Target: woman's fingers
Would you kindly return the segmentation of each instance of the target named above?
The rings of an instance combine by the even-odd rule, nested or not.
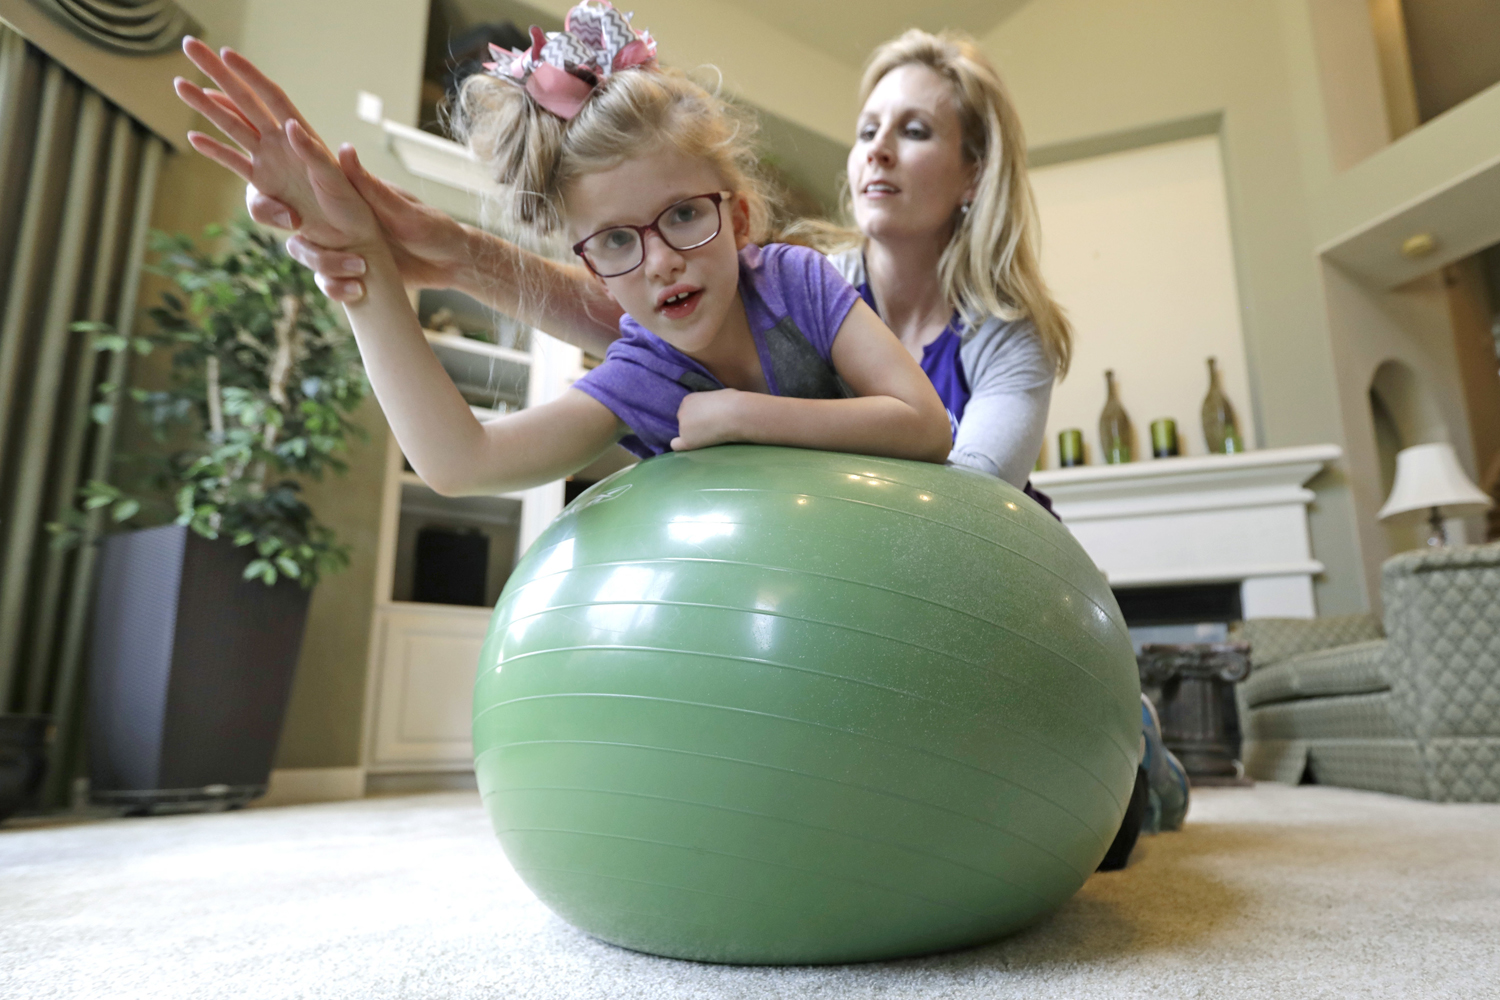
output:
[[[286,119],[283,129],[293,150],[305,165],[326,176],[329,172],[339,175],[342,179],[342,172],[337,161],[327,147],[296,119]]]
[[[239,151],[200,132],[190,131],[187,135],[188,140],[195,150],[249,182],[252,175],[253,165],[249,158]]]
[[[342,170],[362,196],[379,212],[399,211],[407,206],[402,203],[421,204],[416,197],[403,189],[370,173],[362,164],[354,147],[347,143],[340,146],[338,157]]]
[[[343,251],[331,250],[310,241],[299,234],[288,238],[286,248],[291,257],[321,275],[332,280],[357,278],[365,274],[366,266],[363,257]]]
[[[339,163],[344,172],[359,193],[375,212],[385,230],[399,241],[406,242],[423,239],[427,232],[430,209],[413,194],[381,178],[376,177],[365,168],[351,145],[346,144],[339,149]],[[420,252],[408,247],[409,252]]]
[[[305,169],[306,179],[323,214],[334,231],[321,236],[314,230],[314,236],[339,246],[379,237],[379,224],[371,209],[345,177],[332,153],[294,119],[288,119],[284,127],[284,133],[293,152]]]
[[[233,106],[231,101],[228,107],[222,102],[213,98],[210,93],[181,77],[173,80],[174,90],[182,101],[209,121],[228,137],[246,150],[253,150],[259,142],[260,134]]]
[[[183,42],[183,51],[194,64],[207,75],[236,106],[247,121],[263,135],[272,130],[280,127],[280,119],[274,117],[264,104],[236,73],[229,69],[212,49],[200,40],[188,35]]]
[[[288,230],[294,230],[301,227],[300,217],[296,211],[284,203],[261,193],[252,182],[246,185],[246,207],[252,219],[258,223]]]
[[[363,298],[365,291],[363,283],[357,280],[334,279],[326,277],[318,272],[315,276],[315,281],[318,286],[329,299],[343,303],[353,303]]]

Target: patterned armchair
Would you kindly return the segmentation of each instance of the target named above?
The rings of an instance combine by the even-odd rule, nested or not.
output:
[[[1375,790],[1435,800],[1500,802],[1500,543],[1397,555],[1383,565],[1384,630],[1372,614],[1308,620],[1260,619],[1241,623],[1238,636],[1251,642],[1252,674],[1237,690],[1244,737],[1243,756],[1247,774],[1256,779],[1296,782],[1307,772],[1318,783]]]

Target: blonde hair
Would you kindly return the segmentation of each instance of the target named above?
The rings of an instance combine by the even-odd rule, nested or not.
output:
[[[1051,297],[1040,271],[1038,217],[1026,169],[1026,151],[1020,119],[996,70],[969,36],[947,31],[936,35],[914,28],[875,49],[864,69],[859,96],[861,108],[884,76],[907,64],[925,65],[951,84],[960,121],[964,159],[975,166],[976,189],[968,211],[957,216],[955,229],[939,261],[939,279],[945,296],[971,324],[993,315],[1008,320],[1029,319],[1060,378],[1067,373],[1072,353],[1072,327],[1060,305]],[[864,244],[863,236],[844,240],[844,246]],[[852,218],[852,192],[845,207]]]
[[[542,108],[521,86],[482,73],[468,77],[461,87],[450,128],[478,157],[499,187],[502,214],[524,233],[555,243],[563,228],[563,205],[568,185],[583,175],[611,168],[628,159],[667,148],[711,162],[725,185],[748,207],[750,240],[763,243],[769,233],[772,205],[770,188],[759,173],[754,119],[681,73],[673,69],[643,68],[618,71],[600,82],[573,119],[565,120]]]

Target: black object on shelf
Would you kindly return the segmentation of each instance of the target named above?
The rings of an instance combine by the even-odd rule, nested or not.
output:
[[[100,556],[89,678],[89,765],[92,800],[143,813],[241,805],[265,793],[301,646],[310,592],[286,577],[272,587],[242,578],[255,549],[204,538],[179,525],[106,536]]]
[[[1249,675],[1249,644],[1242,642],[1192,644],[1143,644],[1138,659],[1142,691],[1151,699],[1159,714],[1163,743],[1179,759],[1193,784],[1247,784],[1240,761],[1241,735],[1233,685]]]
[[[415,546],[413,597],[416,602],[477,606],[486,605],[489,537],[476,529],[464,529],[430,526],[417,531]]]
[[[0,714],[0,822],[9,817],[33,798],[39,789],[47,769],[47,745],[51,728],[52,717],[44,715]]]

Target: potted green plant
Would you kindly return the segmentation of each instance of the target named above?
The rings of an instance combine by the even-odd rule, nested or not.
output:
[[[307,271],[292,261],[273,237],[245,221],[205,232],[224,249],[204,250],[184,235],[153,234],[154,271],[176,285],[149,311],[150,331],[131,338],[106,327],[91,326],[98,350],[171,354],[167,386],[128,391],[136,412],[151,431],[152,444],[121,457],[115,483],[91,482],[82,491],[83,510],[105,510],[120,529],[102,539],[91,641],[88,732],[92,797],[144,811],[209,802],[241,803],[264,792],[300,647],[311,589],[322,575],[346,566],[347,551],[300,497],[300,481],[343,469],[346,444],[361,431],[349,418],[368,391],[356,347]],[[119,387],[105,385],[93,416],[112,421]],[[56,529],[63,544],[81,538],[83,512]]]

